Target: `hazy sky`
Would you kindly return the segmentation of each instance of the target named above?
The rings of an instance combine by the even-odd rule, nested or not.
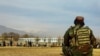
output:
[[[100,16],[100,0],[0,0],[0,25],[2,25],[12,28],[25,31],[27,32],[36,33],[52,36],[59,36],[59,35],[63,36],[65,32],[69,27],[71,25],[73,25],[73,22],[76,16],[81,15],[79,16],[84,16],[85,20],[85,24],[89,26],[92,30],[93,28],[94,33],[96,36],[100,36],[99,34],[100,32],[100,20],[99,22]]]

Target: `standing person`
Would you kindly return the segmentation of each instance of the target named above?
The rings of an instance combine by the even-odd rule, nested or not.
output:
[[[77,16],[74,21],[75,26],[71,26],[67,31],[64,36],[64,40],[62,49],[64,56],[92,56],[93,48],[93,46],[96,44],[96,40],[91,29],[87,26],[85,26],[84,19],[85,18],[81,16]]]
[[[33,42],[29,41],[29,47],[32,47],[32,43]]]
[[[3,46],[6,46],[6,43],[4,39],[3,44]]]
[[[14,45],[13,44],[12,40],[10,40],[10,46]]]

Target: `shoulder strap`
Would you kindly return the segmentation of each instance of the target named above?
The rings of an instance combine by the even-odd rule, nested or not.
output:
[[[75,30],[75,26],[70,26],[70,29],[69,34],[71,37],[70,44],[71,46],[75,46],[76,45],[76,41]]]

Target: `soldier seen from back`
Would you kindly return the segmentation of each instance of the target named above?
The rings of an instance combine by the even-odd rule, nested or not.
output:
[[[94,56],[92,54],[93,50],[93,46],[95,46],[96,42],[96,40],[91,29],[87,26],[85,26],[84,19],[85,18],[81,16],[77,16],[74,21],[75,26],[71,26],[66,32],[64,36],[64,40],[62,49],[64,56]]]

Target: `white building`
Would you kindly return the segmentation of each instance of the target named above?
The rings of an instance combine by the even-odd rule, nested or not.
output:
[[[48,43],[50,41],[52,43],[58,42],[58,38],[39,38],[39,42],[47,42]],[[27,41],[36,42],[36,38],[19,38],[18,42],[23,42]]]
[[[36,43],[37,41],[39,45],[40,44],[41,45],[42,44],[43,45],[44,44],[49,45],[47,44],[52,45],[57,45],[58,42],[58,38],[39,38],[38,37],[38,41],[36,40],[37,38],[33,38],[32,37],[28,38],[19,38],[18,43],[21,43],[26,44],[26,42],[32,42],[33,46],[34,45],[38,44]],[[63,40],[61,39],[60,43],[61,41],[61,45]]]

